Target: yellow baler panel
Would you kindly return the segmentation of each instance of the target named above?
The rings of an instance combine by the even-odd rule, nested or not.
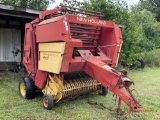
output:
[[[58,74],[60,71],[62,60],[65,46],[65,42],[55,42],[53,43],[39,43],[40,61],[39,59],[39,70],[41,70],[49,72],[56,73]]]

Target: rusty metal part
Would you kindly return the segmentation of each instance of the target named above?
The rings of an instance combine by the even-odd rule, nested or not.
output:
[[[69,6],[62,6],[64,7],[64,11],[67,12],[72,12],[72,14],[75,13],[77,14],[78,13],[86,15],[92,16],[96,17],[94,16],[101,18],[105,16],[102,14],[103,13],[93,11],[87,10],[82,9]]]

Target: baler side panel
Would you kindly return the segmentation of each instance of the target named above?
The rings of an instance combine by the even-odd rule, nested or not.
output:
[[[48,24],[42,24],[42,26],[40,22],[40,25],[37,26],[37,35],[36,33],[37,37],[37,42],[47,42],[62,41],[67,41],[68,39],[68,26],[65,20],[64,21],[64,17],[62,17],[62,18],[56,21],[52,22],[53,21],[46,23]],[[52,18],[55,19],[57,18]]]
[[[33,54],[31,53],[33,53],[32,46],[32,35],[31,34],[32,30],[31,26],[32,28],[31,24],[26,24],[25,29],[24,45],[23,62],[23,63],[29,74],[33,72],[35,67],[34,66]]]
[[[60,71],[63,72],[68,72],[68,68],[69,64],[72,59],[73,49],[71,46],[71,43],[70,42],[66,42],[65,51],[64,49],[64,54],[62,62],[61,69]]]
[[[120,28],[117,28],[119,27],[115,24],[114,23],[114,28],[110,28],[102,27],[101,36],[100,40],[99,41],[99,47],[106,55],[108,57],[112,60],[111,62],[111,66],[114,66],[115,67],[117,63],[117,59],[119,55],[120,49],[123,42],[122,39]]]
[[[44,88],[46,81],[47,76],[47,72],[46,71],[38,70],[37,70],[35,78],[35,84],[37,87],[42,89],[43,88]]]
[[[123,44],[122,35],[120,28],[115,24],[114,25],[114,34],[115,38],[114,38],[116,42],[115,49],[115,51],[113,57],[112,63],[113,67],[117,67],[119,57],[122,45]]]
[[[70,39],[70,41],[68,42],[66,42],[66,44],[63,57],[61,69],[60,71],[63,72],[69,72],[69,66],[72,65],[73,56],[73,52],[75,47],[82,47],[82,41],[77,39]],[[78,62],[80,62],[79,60]]]

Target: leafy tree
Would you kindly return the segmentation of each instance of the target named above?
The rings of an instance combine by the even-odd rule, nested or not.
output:
[[[151,50],[160,48],[160,34],[159,36],[160,30],[160,23],[156,21],[155,16],[156,15],[152,13],[152,12],[145,9],[141,10],[142,11],[137,10],[137,8],[136,7],[132,8],[132,13],[131,11],[132,16],[132,20],[138,24],[138,25],[142,27],[143,31],[143,39],[144,40],[140,41],[140,47],[145,49],[145,51],[149,51]]]
[[[150,11],[156,15],[157,22],[158,21],[160,21],[160,0],[140,0],[141,2],[139,4],[139,9],[143,9],[141,10],[146,9],[149,11]]]
[[[62,5],[75,7],[82,7],[83,4],[84,3],[76,0],[63,0],[63,3],[60,4]]]
[[[2,3],[6,4],[19,7],[26,8],[34,9],[41,10],[46,10],[49,4],[54,2],[54,0],[0,0],[0,2],[4,2]]]

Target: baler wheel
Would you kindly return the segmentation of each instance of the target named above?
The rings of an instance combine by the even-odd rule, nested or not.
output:
[[[99,93],[100,95],[105,96],[108,94],[108,89],[106,87],[102,86],[101,85],[101,89]]]
[[[34,98],[35,94],[35,87],[33,81],[30,77],[26,77],[22,78],[19,82],[19,94],[22,98],[26,99],[30,99]]]
[[[53,97],[52,96],[48,94],[44,94],[43,99],[43,103],[44,109],[51,110],[53,108],[54,104]]]

